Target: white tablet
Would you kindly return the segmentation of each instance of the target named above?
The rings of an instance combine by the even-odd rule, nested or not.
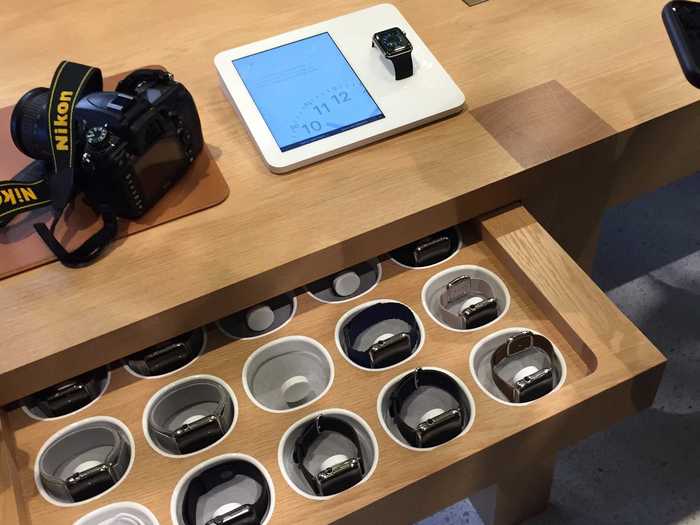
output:
[[[382,4],[220,53],[214,59],[225,91],[243,120],[269,168],[275,172],[286,172],[331,156],[461,111],[465,96],[394,5]],[[403,80],[396,80],[393,64],[372,44],[373,34],[395,27],[400,28],[412,44],[413,75]]]

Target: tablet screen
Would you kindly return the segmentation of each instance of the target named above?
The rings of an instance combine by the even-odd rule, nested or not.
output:
[[[233,64],[281,150],[287,151],[385,117],[328,32],[235,60]]]

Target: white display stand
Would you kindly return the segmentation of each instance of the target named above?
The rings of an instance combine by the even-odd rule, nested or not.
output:
[[[225,91],[247,127],[269,168],[274,172],[286,172],[331,156],[445,117],[463,110],[465,96],[395,6],[388,4],[382,4],[343,16],[219,53],[214,60]],[[233,64],[235,60],[328,32],[385,117],[283,152],[274,137]],[[397,26],[405,32],[413,47],[414,76],[400,81],[395,80],[393,65],[371,44],[374,33]],[[310,91],[311,99],[319,96]]]

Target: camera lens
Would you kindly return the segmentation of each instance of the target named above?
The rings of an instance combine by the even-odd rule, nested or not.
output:
[[[11,135],[14,143],[20,151],[31,158],[48,161],[51,159],[50,142],[48,133],[48,108],[49,88],[38,87],[29,91],[18,101],[11,115]]]

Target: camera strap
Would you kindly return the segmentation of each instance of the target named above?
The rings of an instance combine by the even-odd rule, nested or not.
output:
[[[95,208],[103,220],[103,227],[74,251],[68,252],[54,236],[55,228],[67,205],[75,196],[75,161],[76,151],[74,138],[76,125],[73,116],[74,105],[82,98],[83,94],[102,90],[102,77],[100,69],[64,60],[58,67],[52,80],[48,105],[48,129],[54,170],[48,178],[51,199],[54,209],[54,219],[50,228],[41,222],[34,225],[36,231],[56,257],[65,265],[71,267],[82,266],[94,260],[117,235],[117,216],[105,200]]]
[[[0,227],[7,225],[16,215],[52,205],[49,185],[46,178],[47,166],[44,161],[33,161],[16,175],[11,181],[0,181]]]

